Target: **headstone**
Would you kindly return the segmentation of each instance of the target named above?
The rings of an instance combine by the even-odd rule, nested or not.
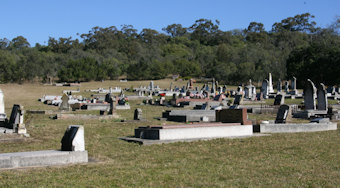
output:
[[[335,86],[328,86],[327,89],[327,93],[334,94],[335,94]]]
[[[234,101],[234,105],[240,105],[241,104],[243,99],[243,95],[239,95],[241,94],[237,95],[236,94]]]
[[[304,91],[304,100],[305,110],[316,110],[315,97],[316,89],[314,83],[309,79],[308,78]]]
[[[59,110],[66,110],[66,111],[70,110],[70,104],[68,103],[69,99],[69,96],[68,95],[64,93],[61,99],[63,101],[60,103]]]
[[[328,108],[328,104],[327,95],[326,91],[325,86],[324,84],[320,83],[317,88],[317,100],[318,104],[317,106],[317,110],[327,110]]]
[[[142,120],[142,109],[138,108],[136,110],[135,108],[134,115],[134,120]]]
[[[193,89],[193,79],[190,79],[189,82],[189,89]]]
[[[277,93],[280,93],[282,90],[282,83],[280,78],[277,83]]]
[[[297,95],[298,93],[298,91],[296,85],[296,77],[292,77],[294,78],[291,80],[291,90],[293,91],[289,92],[293,95]]]
[[[172,87],[173,83],[171,82],[170,84],[169,91],[172,91]]]
[[[274,105],[283,105],[284,103],[284,99],[285,99],[284,95],[280,94],[277,94],[274,101]]]
[[[19,118],[19,122],[18,124],[13,126],[15,130],[16,133],[21,134],[26,134],[27,132],[24,122],[24,110],[23,106],[20,106]]]
[[[278,111],[277,116],[275,122],[276,123],[286,123],[286,120],[289,114],[289,106],[287,105],[281,105]]]
[[[227,109],[217,110],[215,111],[216,117],[216,122],[231,123],[240,123],[243,125],[252,125],[252,122],[246,118],[248,118],[246,107],[241,109]]]
[[[84,127],[79,125],[70,125],[65,132],[63,137],[61,141],[62,144],[61,149],[63,151],[85,151],[84,131]]]
[[[264,79],[266,80],[263,80],[261,90],[262,95],[263,93],[263,98],[266,99],[268,98],[269,91],[268,84],[268,80]]]
[[[242,85],[238,86],[237,90],[238,94],[242,94],[243,92],[242,86],[240,86]]]
[[[107,94],[106,94],[105,98],[105,102],[108,102],[110,104],[110,108],[108,113],[109,115],[113,115],[115,112],[115,104],[116,100],[114,96],[109,93]]]
[[[151,91],[154,91],[154,82],[152,81],[150,81],[150,86],[149,86]]]
[[[222,91],[224,93],[226,93],[227,87],[228,86],[224,85]]]
[[[14,104],[12,110],[10,118],[8,123],[6,127],[7,128],[12,129],[16,127],[16,125],[18,125],[20,121],[20,105]]]
[[[289,91],[289,82],[287,81],[285,81],[285,91],[288,95]]]
[[[274,93],[274,91],[272,81],[272,77],[271,73],[269,73],[269,77],[268,90],[269,93]]]
[[[5,111],[4,95],[1,89],[0,90],[0,122],[4,122],[5,121],[7,117]]]

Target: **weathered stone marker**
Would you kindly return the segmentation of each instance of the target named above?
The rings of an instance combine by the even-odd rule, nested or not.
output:
[[[66,110],[66,111],[70,110],[70,106],[68,102],[69,100],[69,96],[65,93],[64,93],[61,99],[63,101],[60,103],[59,110]]]
[[[134,120],[142,120],[142,109],[138,108],[136,108],[134,112]]]

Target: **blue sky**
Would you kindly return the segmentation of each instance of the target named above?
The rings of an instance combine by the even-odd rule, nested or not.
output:
[[[235,29],[244,29],[253,21],[264,23],[266,30],[270,30],[273,23],[280,21],[285,18],[308,12],[314,15],[318,26],[326,27],[336,20],[336,16],[340,16],[340,0],[232,0],[174,0],[170,1],[154,0],[124,0],[119,1],[111,0],[96,0],[98,1],[83,0],[0,0],[0,38],[6,38],[10,40],[15,37],[21,35],[28,39],[28,40],[33,47],[36,43],[47,44],[48,38],[70,37],[77,38],[76,33],[87,33],[94,26],[106,27],[114,25],[120,29],[122,24],[133,25],[139,32],[144,28],[151,28],[159,31],[166,26],[174,23],[181,24],[185,27],[189,27],[198,19],[203,18],[220,21],[220,29],[225,31]]]

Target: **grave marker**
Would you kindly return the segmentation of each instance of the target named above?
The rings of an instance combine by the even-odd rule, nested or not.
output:
[[[284,103],[284,99],[285,99],[284,95],[280,94],[277,94],[274,101],[274,105],[283,105]]]
[[[287,105],[281,105],[278,111],[277,116],[275,122],[276,123],[286,123],[286,120],[289,114],[289,106]]]
[[[318,85],[317,92],[317,100],[318,104],[317,106],[317,110],[327,110],[328,108],[327,91],[326,93],[325,85],[321,83]]]
[[[308,78],[304,91],[304,98],[305,110],[316,110],[315,97],[316,89],[314,83],[309,79]]]
[[[84,127],[79,125],[70,125],[65,132],[63,137],[61,141],[62,144],[61,149],[63,151],[85,151],[84,131]]]

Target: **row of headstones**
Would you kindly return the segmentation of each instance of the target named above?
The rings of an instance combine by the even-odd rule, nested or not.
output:
[[[304,98],[305,110],[323,110],[321,111],[327,110],[328,106],[327,96],[327,92],[325,88],[325,85],[321,83],[316,86],[318,87],[315,87],[314,83],[310,80],[308,78],[307,83],[307,84],[304,90]],[[277,94],[274,101],[274,105],[280,105],[284,104],[284,94]],[[317,106],[316,103],[316,99],[317,101]]]
[[[253,85],[252,84],[251,80],[249,80],[249,85],[245,86],[244,89],[244,96],[245,98],[255,100],[256,98],[258,99],[262,97],[265,99],[267,99],[270,93],[274,93],[274,89],[273,89],[271,73],[269,73],[269,80],[265,79],[262,83],[261,89],[259,94],[256,93],[256,87]],[[285,93],[293,95],[297,95],[298,93],[297,89],[296,88],[296,79],[294,76],[293,79],[291,81],[291,91],[289,91],[289,81],[286,81],[285,84]],[[277,83],[277,93],[282,93],[282,83],[280,79],[279,79]],[[238,91],[239,95],[242,91],[242,86],[239,86],[237,91]]]
[[[273,87],[267,79],[266,79],[262,81],[261,93],[263,93],[263,98],[268,98],[268,96],[270,93],[274,93]],[[298,93],[298,91],[296,87],[296,79],[294,76],[293,79],[291,81],[291,92],[289,89],[289,81],[285,81],[285,92],[286,94],[297,95]],[[282,83],[280,79],[279,79],[277,83],[277,93],[282,93]],[[271,77],[271,74],[270,75]]]
[[[308,78],[306,86],[304,90],[304,100],[305,110],[327,110],[328,106],[327,96],[327,92],[324,84],[321,83],[316,86],[318,87],[315,87],[314,83],[309,79]],[[317,108],[316,105],[316,98],[317,100]]]

